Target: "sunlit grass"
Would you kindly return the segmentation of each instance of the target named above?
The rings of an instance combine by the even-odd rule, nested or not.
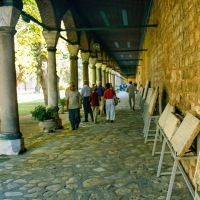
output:
[[[36,106],[41,105],[45,105],[44,100],[44,98],[41,92],[41,95],[40,93],[36,94],[31,91],[30,92],[26,91],[27,92],[20,92],[18,95],[18,108],[19,116],[30,114],[31,110],[32,112]],[[63,90],[61,91],[60,92],[60,98],[63,98],[65,94],[64,93],[65,91]],[[0,118],[1,116],[1,107],[0,109]]]
[[[44,100],[40,99],[41,100],[36,100],[29,102],[18,103],[18,106],[19,116],[22,115],[30,114],[30,111],[33,111],[36,106],[40,105],[44,105]]]

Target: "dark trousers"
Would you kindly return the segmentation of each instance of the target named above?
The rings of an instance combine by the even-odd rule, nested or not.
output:
[[[70,124],[71,124],[72,129],[75,129],[76,125],[79,125],[80,121],[80,109],[78,108],[76,109],[69,109],[68,111]]]
[[[88,121],[88,112],[90,115],[93,122],[93,115],[91,107],[89,101],[89,97],[83,97],[83,105],[84,111],[85,121]]]

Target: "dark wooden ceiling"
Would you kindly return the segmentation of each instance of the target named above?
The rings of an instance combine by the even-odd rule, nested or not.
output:
[[[92,31],[94,35],[98,38],[100,45],[103,46],[105,52],[116,60],[119,65],[120,71],[127,77],[131,76],[135,76],[138,63],[139,56],[141,51],[147,51],[147,49],[142,49],[143,34],[144,34],[146,28],[155,25],[148,25],[148,19],[151,6],[153,0],[71,0],[70,4],[80,17],[84,21],[85,27],[81,27],[76,29],[78,30]]]
[[[115,63],[114,69],[127,78],[130,77],[135,77],[140,56],[141,51],[148,51],[148,49],[142,49],[142,45],[146,29],[152,27],[157,27],[157,24],[149,24],[149,20],[150,11],[153,0],[42,0],[44,1],[36,0],[43,17],[43,27],[50,30],[54,29],[59,30],[60,23],[55,23],[62,19],[66,12],[70,11],[73,17],[73,24],[70,24],[70,18],[65,19],[70,25],[64,31],[71,32],[91,32],[96,42],[100,44],[101,50],[106,56],[105,62],[109,63],[108,57]],[[47,11],[52,8],[54,13],[53,17]]]

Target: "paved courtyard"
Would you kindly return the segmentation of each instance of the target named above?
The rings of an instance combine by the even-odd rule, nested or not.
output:
[[[151,157],[152,146],[152,142],[144,143],[144,138],[142,133],[143,127],[143,123],[141,110],[137,106],[135,111],[130,110],[128,105],[127,92],[122,92],[118,93],[121,101],[116,108],[116,119],[114,123],[106,123],[105,116],[98,118],[101,123],[95,124],[91,122],[87,123],[81,122],[79,129],[71,132],[67,113],[60,115],[64,129],[52,133],[45,133],[41,132],[38,126],[38,122],[32,120],[30,115],[26,116],[20,117],[20,129],[24,136],[27,151],[19,156],[0,156],[0,199],[3,200],[93,200],[145,200],[165,199],[168,187],[170,176],[162,176],[157,179],[156,174],[159,156]],[[178,176],[176,177],[171,199],[176,200],[193,200],[182,177]],[[166,160],[168,164],[165,169],[171,169],[172,163],[170,155]],[[158,144],[157,149],[161,149],[161,144]]]

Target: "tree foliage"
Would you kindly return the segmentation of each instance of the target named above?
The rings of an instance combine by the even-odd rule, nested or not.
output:
[[[46,43],[42,33],[43,29],[41,26],[31,21],[28,23],[23,20],[23,16],[20,16],[19,20],[16,26],[17,32],[15,36],[15,51],[17,79],[17,84],[25,84],[31,80],[36,80],[35,92],[40,92],[36,88],[42,88],[44,94],[45,104],[47,104],[47,84],[46,82],[47,78],[45,74],[47,65],[47,52]],[[58,42],[56,55],[57,67],[57,73],[62,89],[66,87],[70,81],[70,63],[69,54],[66,45],[67,45],[65,41],[59,38]],[[41,22],[42,21],[40,15],[37,5],[35,0],[23,0],[23,11],[36,19]],[[79,79],[80,81],[81,72],[79,68]]]
[[[24,21],[23,20],[22,16],[20,16],[20,18],[16,26],[17,34],[16,32],[15,41],[15,45],[16,55],[15,53],[16,61],[17,81],[18,85],[20,83],[24,83],[34,77],[35,77],[35,74],[38,70],[38,65],[40,65],[41,58],[46,60],[47,56],[47,55],[45,47],[45,41],[42,35],[42,27],[36,24],[31,21],[28,23]],[[32,16],[38,20],[41,21],[38,9],[36,4],[34,0],[24,0],[24,4],[23,11]]]

